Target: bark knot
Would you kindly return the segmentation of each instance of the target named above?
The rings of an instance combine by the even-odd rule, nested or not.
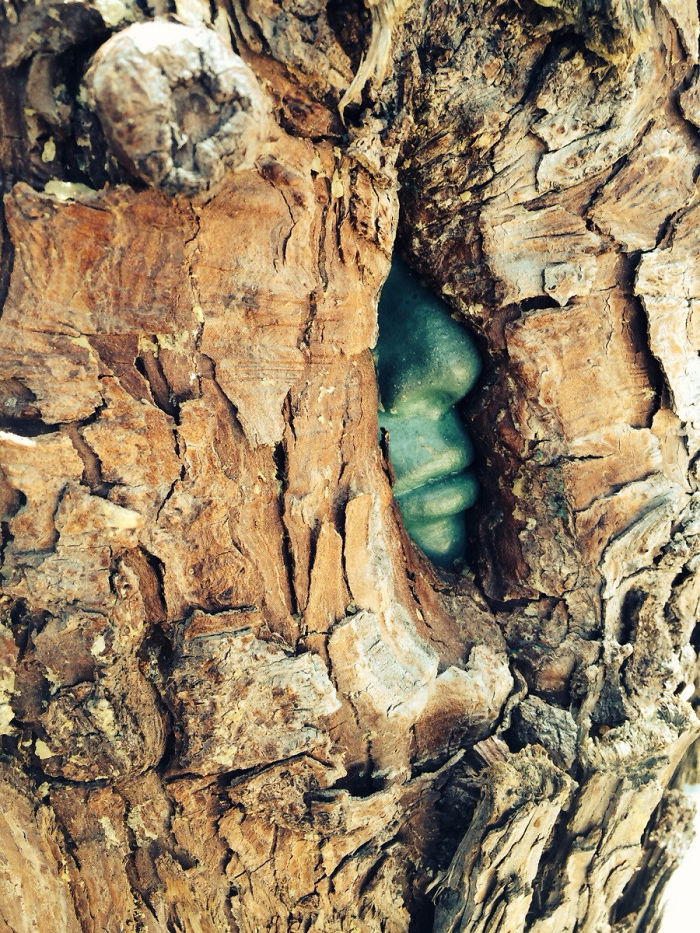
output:
[[[227,169],[239,170],[251,167],[269,134],[270,123],[267,100],[254,74],[214,30],[159,20],[132,25],[111,37],[97,52],[84,78],[88,103],[97,114],[114,158],[132,175],[171,194],[191,195],[210,189],[222,179]]]

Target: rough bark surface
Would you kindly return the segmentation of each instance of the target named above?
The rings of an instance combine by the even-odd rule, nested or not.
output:
[[[627,4],[407,2],[316,2],[34,3],[5,0],[0,8],[0,167],[5,198],[0,235],[0,498],[2,506],[0,657],[0,931],[484,931],[546,933],[655,930],[664,886],[690,832],[689,806],[668,786],[699,729],[692,702],[698,673],[700,368],[697,9],[685,0]],[[476,441],[482,490],[463,572],[440,572],[409,542],[391,493],[391,467],[377,442],[377,394],[372,360],[377,300],[396,249],[474,331],[484,355],[485,375],[462,412]],[[202,62],[177,80],[160,44],[158,114],[169,113],[173,165],[203,172],[139,171],[130,144],[149,157],[148,113],[118,110],[119,85],[100,85],[112,108],[106,117],[91,79],[128,26],[187,26],[187,58]],[[230,46],[248,90],[231,92],[219,115],[208,49]],[[224,175],[198,154],[197,143],[227,137]]]

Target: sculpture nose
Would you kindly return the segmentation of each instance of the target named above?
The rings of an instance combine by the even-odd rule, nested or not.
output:
[[[452,319],[446,305],[411,274],[404,264],[395,259],[391,271],[383,288],[378,310],[379,328],[377,378],[382,405],[385,411],[405,416],[418,415],[435,418],[446,411],[469,392],[479,375],[481,364],[477,349],[464,327]]]

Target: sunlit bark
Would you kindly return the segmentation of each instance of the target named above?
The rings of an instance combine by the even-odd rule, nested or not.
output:
[[[5,196],[0,238],[0,493],[3,515],[0,645],[0,928],[15,931],[549,931],[653,930],[662,890],[689,830],[689,807],[668,785],[699,727],[691,705],[697,676],[699,369],[697,146],[698,108],[697,9],[690,3],[572,5],[358,2],[106,3],[5,1],[0,9],[0,168]],[[433,566],[408,538],[390,488],[394,472],[377,438],[377,391],[372,358],[379,296],[394,254],[400,254],[472,332],[484,359],[482,376],[460,411],[474,439],[481,494],[472,512],[466,565],[456,574]]]

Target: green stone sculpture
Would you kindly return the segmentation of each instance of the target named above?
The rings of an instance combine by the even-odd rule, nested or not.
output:
[[[403,263],[394,260],[390,274],[384,286],[379,306],[379,340],[374,354],[380,400],[379,427],[387,432],[388,447],[395,475],[394,493],[408,533],[434,563],[450,568],[464,555],[466,535],[464,513],[475,501],[478,489],[477,481],[469,467],[473,459],[473,446],[453,406],[471,389],[482,367],[475,346],[464,328],[452,319],[445,304],[413,277]]]

